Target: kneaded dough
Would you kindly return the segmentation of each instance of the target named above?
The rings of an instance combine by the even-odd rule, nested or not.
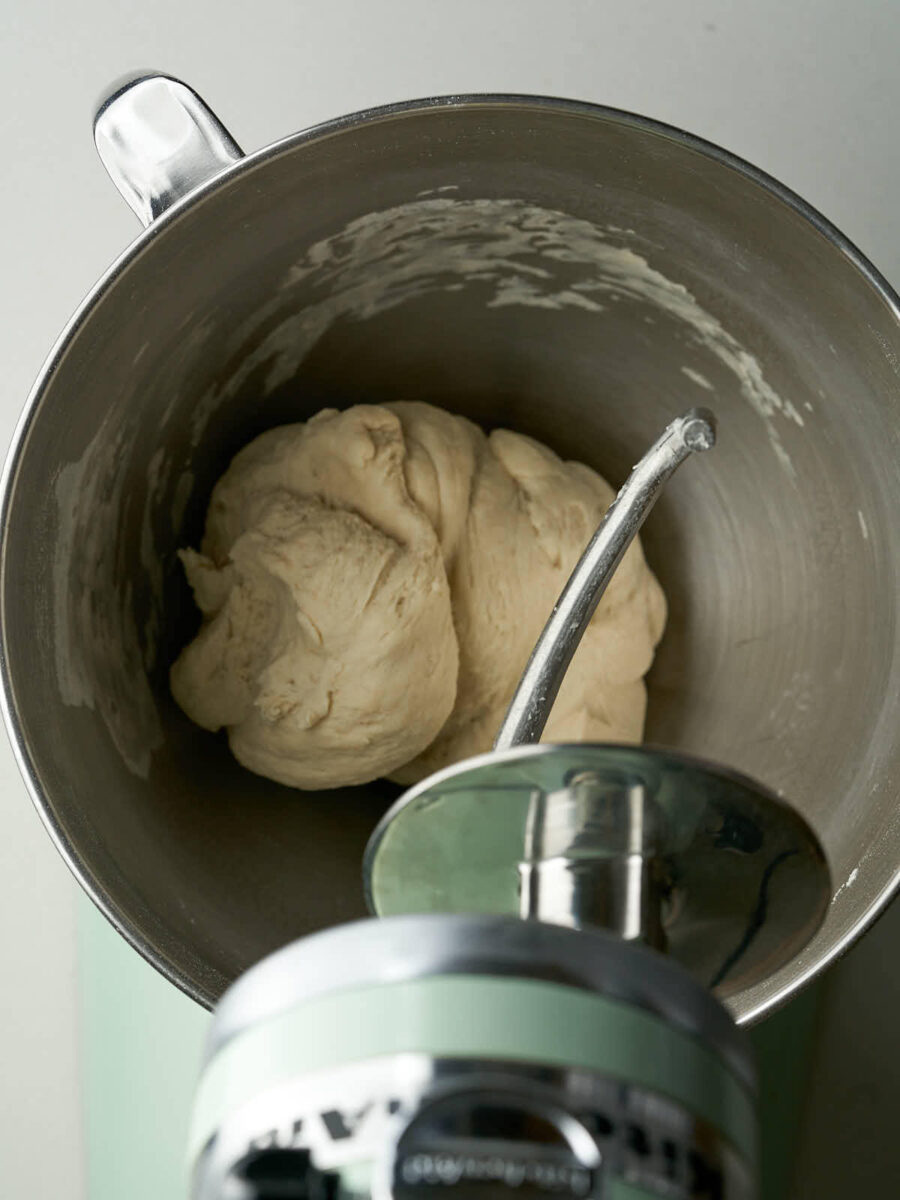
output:
[[[324,411],[305,423],[273,429],[238,453],[212,494],[201,552],[186,549],[181,555],[204,624],[171,669],[172,694],[190,718],[206,729],[227,728],[232,752],[248,769],[301,789],[339,787],[385,776],[406,784],[457,760],[489,749],[531,650],[571,570],[615,494],[608,484],[584,464],[564,462],[544,445],[507,430],[486,434],[471,422],[421,402]],[[646,673],[665,622],[665,599],[636,539],[624,557],[574,657],[545,731],[546,740],[637,741],[643,733]]]

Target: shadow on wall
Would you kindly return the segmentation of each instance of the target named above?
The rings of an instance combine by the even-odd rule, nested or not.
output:
[[[900,976],[900,904],[895,902],[862,941],[825,977],[808,1080],[806,1108],[800,1126],[790,1200],[840,1200],[855,1194],[871,1200],[894,1200],[900,1190]]]

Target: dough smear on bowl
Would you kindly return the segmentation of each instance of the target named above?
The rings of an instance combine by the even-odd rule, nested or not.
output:
[[[273,429],[240,450],[212,493],[201,551],[180,552],[204,624],[171,669],[172,695],[190,718],[207,730],[227,728],[232,753],[247,768],[285,784],[308,789],[363,783],[383,775],[406,784],[457,760],[489,749],[531,650],[556,598],[615,493],[608,484],[584,464],[564,462],[543,444],[504,429],[487,435],[470,421],[422,402],[322,411],[309,421]],[[642,734],[645,709],[644,677],[665,624],[665,600],[636,540],[625,555],[576,653],[547,725],[546,741],[638,741]]]

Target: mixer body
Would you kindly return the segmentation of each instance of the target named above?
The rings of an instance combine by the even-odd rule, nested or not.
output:
[[[601,932],[577,932],[533,921],[499,917],[419,916],[356,923],[295,943],[254,968],[226,994],[214,1018],[196,1108],[191,1143],[195,1200],[327,1200],[345,1196],[418,1197],[445,1195],[495,1197],[503,1191],[526,1196],[748,1200],[754,1195],[756,1144],[753,1067],[745,1037],[720,1005],[681,968],[653,951]]]

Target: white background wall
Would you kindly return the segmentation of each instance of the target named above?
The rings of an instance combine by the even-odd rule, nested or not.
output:
[[[900,282],[897,198],[900,193],[900,151],[896,115],[900,105],[900,4],[893,0],[405,0],[257,0],[158,0],[150,6],[107,0],[33,4],[2,0],[0,46],[0,143],[3,149],[0,316],[0,441],[5,442],[45,352],[77,301],[137,228],[107,180],[91,148],[90,119],[95,99],[109,81],[128,70],[151,65],[184,77],[208,99],[245,148],[253,148],[314,121],[374,104],[430,94],[481,90],[559,94],[603,102],[659,117],[723,144],[776,175],[824,211],[895,281]],[[78,1199],[83,1170],[80,1132],[73,906],[74,887],[32,812],[5,742],[0,742],[0,940],[3,970],[0,998],[0,1159],[5,1194]],[[860,1128],[871,1134],[873,1110],[885,1108],[877,1083],[900,1058],[885,1042],[896,1019],[897,972],[887,924],[883,923],[854,976],[851,957],[826,1022],[842,1048],[841,1061],[823,1056],[821,1081],[855,1096]],[[879,991],[887,996],[876,1014],[868,1003],[862,1023],[853,1019],[854,1003]],[[891,1181],[869,1196],[896,1194]],[[870,1136],[878,1175],[879,1136]],[[809,1151],[810,1172],[822,1155]]]

